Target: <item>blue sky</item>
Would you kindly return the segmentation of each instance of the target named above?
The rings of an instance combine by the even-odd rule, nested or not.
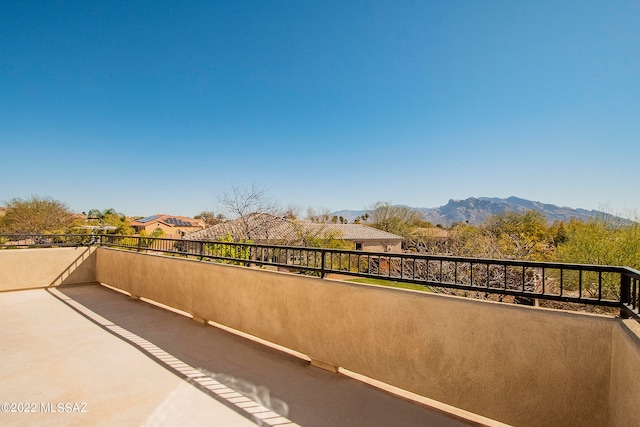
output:
[[[308,1],[107,1],[4,1],[0,3],[0,155],[2,171],[0,202],[34,195],[59,199],[75,211],[112,208],[131,216],[167,213],[191,216],[205,210],[217,210],[217,196],[232,186],[260,185],[281,205],[334,210],[366,208],[378,200],[418,207],[437,207],[452,199],[517,196],[553,204],[622,213],[640,210],[639,172],[640,128],[640,2],[634,1]]]

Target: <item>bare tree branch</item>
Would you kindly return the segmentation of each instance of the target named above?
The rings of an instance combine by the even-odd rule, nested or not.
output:
[[[277,202],[270,198],[267,190],[259,186],[254,182],[248,187],[244,187],[232,186],[231,190],[223,193],[218,196],[218,202],[222,211],[226,213],[228,218],[233,219],[240,219],[244,229],[244,239],[252,240],[252,229],[251,224],[248,220],[249,216],[259,214],[268,214],[276,216],[282,216],[282,211]]]

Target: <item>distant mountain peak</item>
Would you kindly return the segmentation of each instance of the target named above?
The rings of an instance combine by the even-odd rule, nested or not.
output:
[[[492,215],[509,211],[518,212],[524,212],[528,210],[534,210],[543,214],[549,222],[558,221],[567,221],[573,218],[581,220],[586,220],[595,216],[605,214],[599,211],[562,207],[537,201],[533,201],[514,196],[505,198],[487,197],[472,197],[462,200],[450,200],[447,205],[436,208],[419,209],[423,214],[425,220],[435,224],[449,226],[457,222],[467,222],[471,224],[480,224]]]
[[[424,220],[430,222],[435,225],[450,226],[455,223],[480,224],[493,214],[500,214],[508,211],[519,212],[524,212],[528,210],[534,210],[543,214],[550,223],[554,221],[568,221],[573,218],[580,220],[587,220],[593,217],[607,214],[600,211],[566,207],[562,207],[537,201],[533,201],[514,196],[505,198],[489,197],[471,197],[462,200],[450,199],[446,205],[434,208],[414,208],[422,213]],[[343,210],[336,213],[350,221],[367,212],[362,210],[356,211]]]

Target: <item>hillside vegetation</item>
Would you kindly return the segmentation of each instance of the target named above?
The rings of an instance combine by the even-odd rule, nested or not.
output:
[[[418,210],[400,206],[392,206],[386,203],[378,203],[372,206],[367,224],[405,237],[405,251],[442,255],[503,259],[511,259],[625,266],[640,269],[640,223],[605,214],[593,216],[586,220],[578,219],[549,222],[542,212],[534,210],[510,211],[490,215],[481,224],[457,223],[448,228],[434,226],[425,221]]]

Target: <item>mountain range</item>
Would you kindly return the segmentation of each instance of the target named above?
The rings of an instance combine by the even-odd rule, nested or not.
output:
[[[539,211],[547,218],[550,223],[554,221],[567,221],[573,218],[581,220],[586,220],[595,216],[610,215],[600,211],[566,207],[561,207],[551,204],[528,200],[513,196],[507,198],[473,197],[462,200],[450,200],[446,205],[434,208],[414,208],[423,214],[424,220],[436,225],[449,226],[457,222],[465,222],[476,225],[481,223],[490,216],[508,211],[521,212],[529,210]],[[341,216],[351,222],[357,217],[365,214],[368,210],[343,210],[332,213],[332,215]]]

